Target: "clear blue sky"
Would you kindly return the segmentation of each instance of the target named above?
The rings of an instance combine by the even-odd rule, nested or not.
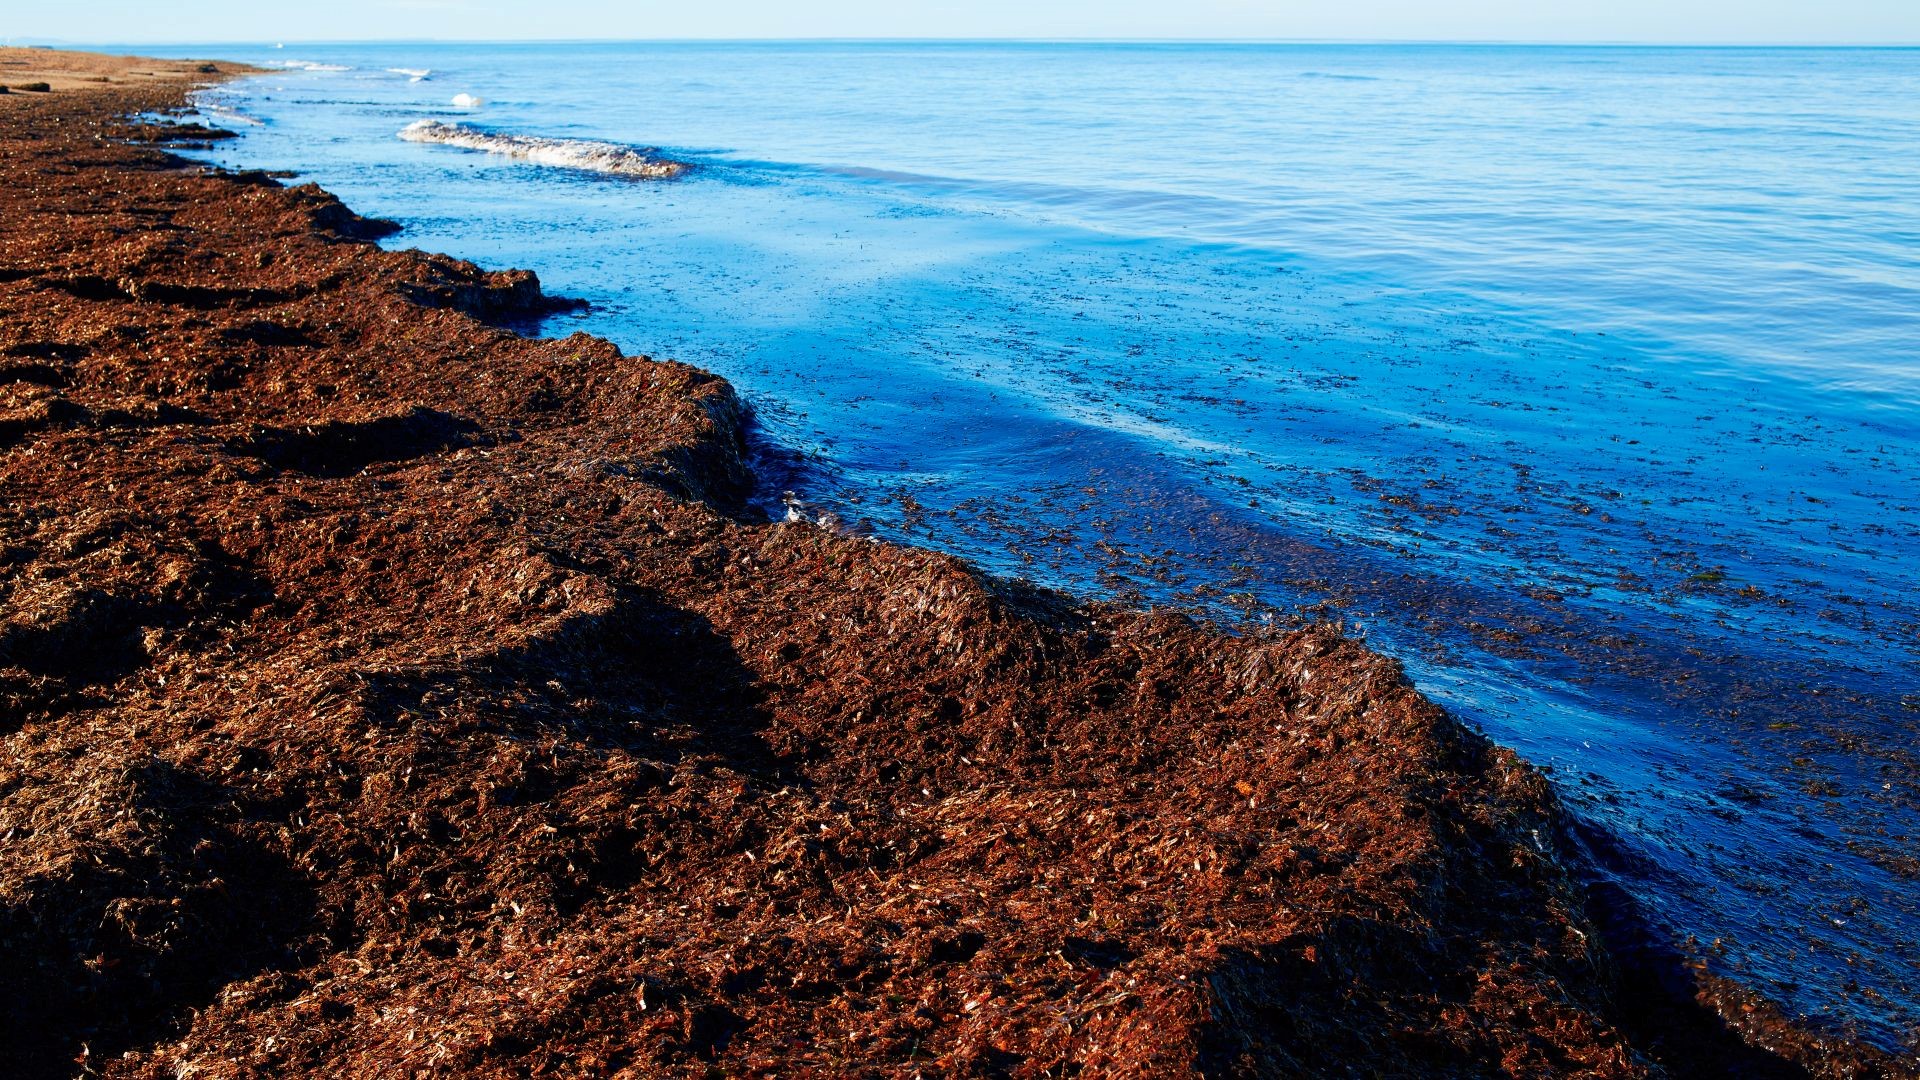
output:
[[[0,38],[119,43],[400,39],[939,37],[1290,39],[1920,43],[1920,0],[298,0],[6,0],[0,7]]]

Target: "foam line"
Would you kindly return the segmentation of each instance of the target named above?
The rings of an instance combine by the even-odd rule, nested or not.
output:
[[[490,133],[466,125],[422,119],[399,131],[399,137],[412,142],[444,144],[513,158],[536,164],[642,178],[660,179],[678,176],[688,168],[687,164],[654,156],[648,151],[609,143]]]

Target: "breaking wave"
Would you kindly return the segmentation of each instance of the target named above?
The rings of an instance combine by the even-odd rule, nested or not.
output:
[[[312,72],[344,72],[353,70],[351,66],[321,63],[299,60],[272,60],[264,62],[266,66]]]
[[[537,164],[643,178],[660,179],[678,176],[689,167],[684,163],[654,156],[650,151],[610,143],[500,134],[483,131],[466,125],[422,119],[399,131],[399,138],[414,142],[443,144],[505,156]]]
[[[386,69],[387,72],[409,76],[411,82],[423,81],[429,77],[432,69],[428,68],[408,68],[392,67]]]

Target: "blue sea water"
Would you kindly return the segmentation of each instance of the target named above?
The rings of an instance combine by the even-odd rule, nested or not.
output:
[[[1421,687],[1490,735],[1550,769],[1607,870],[1667,933],[1797,1011],[1894,1046],[1920,1029],[1920,454],[1920,51],[1396,46],[684,43],[180,48],[282,68],[204,93],[201,107],[243,137],[204,156],[235,166],[292,170],[407,228],[389,243],[537,270],[550,290],[591,300],[590,313],[550,323],[721,372],[754,404],[770,445],[762,477],[863,530],[959,552],[991,571],[1133,603],[1192,607],[1226,619],[1333,616],[1404,662]],[[673,182],[634,180],[397,138],[420,119],[460,122],[488,132],[647,147],[696,167]]]

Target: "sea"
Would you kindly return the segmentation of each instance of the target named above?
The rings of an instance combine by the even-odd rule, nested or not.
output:
[[[987,571],[1122,604],[1186,610],[1231,630],[1329,619],[1401,661],[1416,684],[1467,723],[1549,770],[1598,873],[1593,895],[1645,922],[1679,954],[1755,987],[1805,1020],[1895,1048],[1920,1033],[1920,339],[1920,50],[1139,43],[768,42],[181,46],[168,55],[213,55],[271,69],[198,95],[203,118],[240,134],[198,158],[320,183],[360,212],[404,225],[388,243],[537,271],[548,290],[592,305],[527,330],[603,335],[631,353],[688,361],[729,378],[755,410],[762,506],[839,528],[955,552]]]

